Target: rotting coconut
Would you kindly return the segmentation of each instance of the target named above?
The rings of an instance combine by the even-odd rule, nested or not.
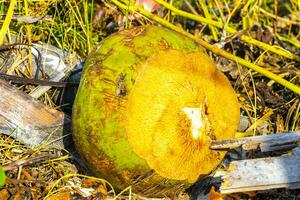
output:
[[[187,185],[197,179],[199,175],[208,173],[219,164],[225,152],[210,151],[209,146],[211,140],[232,138],[239,122],[239,106],[234,91],[226,77],[217,70],[215,66],[202,48],[191,40],[175,32],[164,28],[153,26],[147,26],[122,31],[108,37],[101,44],[86,60],[84,71],[73,109],[73,134],[76,147],[83,158],[94,173],[112,183],[119,191],[132,184],[134,192],[155,196],[170,195],[175,195]]]

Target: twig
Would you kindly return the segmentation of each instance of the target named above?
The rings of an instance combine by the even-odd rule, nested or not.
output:
[[[13,15],[12,18],[13,21],[17,21],[18,22],[27,24],[31,24],[35,23],[39,21],[51,21],[54,19],[50,16],[23,16]],[[3,19],[4,17],[5,16],[0,16],[0,19]]]
[[[79,85],[79,83],[67,82],[58,82],[45,80],[33,79],[21,77],[16,76],[12,75],[4,74],[5,73],[0,73],[0,78],[4,79],[8,81],[11,81],[15,83],[18,83],[26,85],[28,84],[33,85],[45,86],[60,87],[64,87],[71,86],[75,87]]]
[[[56,158],[59,156],[55,154],[42,154],[34,157],[30,157],[26,159],[22,160],[15,161],[9,164],[7,164],[3,166],[3,170],[6,171],[12,170],[21,166],[29,165],[34,164],[38,162],[42,162],[51,159]]]
[[[230,149],[234,149],[240,147],[244,148],[246,150],[257,149],[259,146],[262,152],[266,152],[283,149],[290,148],[292,148],[298,145],[297,143],[300,141],[300,132],[292,132],[290,133],[283,133],[267,135],[241,138],[231,139],[232,140],[212,141],[210,148],[215,150]]]
[[[196,15],[199,15],[197,12],[188,0],[184,0],[184,2],[190,11]]]
[[[205,2],[200,0],[199,3],[203,11],[206,18],[211,20],[211,17],[209,12],[205,4]],[[212,35],[214,40],[217,41],[218,41],[218,37],[216,31],[215,32],[215,27],[212,25],[208,25],[210,30],[211,30]]]
[[[283,22],[288,24],[292,24],[295,25],[300,26],[300,22],[299,21],[295,21],[291,20],[275,15],[268,12],[262,8],[258,8],[259,11],[264,14],[270,17]],[[256,5],[255,7],[257,7]]]

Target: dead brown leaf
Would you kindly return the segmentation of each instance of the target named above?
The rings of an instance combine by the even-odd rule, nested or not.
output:
[[[0,190],[0,199],[3,200],[8,200],[10,196],[10,195],[7,189],[4,189]]]

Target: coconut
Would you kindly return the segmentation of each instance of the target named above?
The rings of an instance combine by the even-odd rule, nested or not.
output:
[[[170,30],[155,26],[145,26],[119,32],[108,37],[101,44],[87,59],[73,109],[73,134],[75,145],[83,159],[94,173],[112,183],[116,189],[121,190],[130,185],[135,192],[150,196],[175,195],[200,176],[208,173],[218,165],[224,156],[224,152],[212,151],[209,147],[212,140],[228,139],[233,137],[239,121],[239,105],[233,89],[227,79],[216,67],[201,47],[190,39]]]

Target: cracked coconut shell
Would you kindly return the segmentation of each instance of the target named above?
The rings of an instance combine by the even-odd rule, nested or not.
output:
[[[239,105],[233,89],[227,79],[216,67],[201,47],[190,39],[170,30],[161,27],[151,26],[145,26],[119,32],[108,37],[101,44],[87,59],[73,109],[73,134],[76,147],[88,166],[96,175],[109,181],[117,189],[121,190],[132,184],[134,192],[150,196],[175,195],[201,175],[209,173],[221,162],[225,152],[211,151],[209,147],[212,140],[217,140],[233,138],[239,121]]]

